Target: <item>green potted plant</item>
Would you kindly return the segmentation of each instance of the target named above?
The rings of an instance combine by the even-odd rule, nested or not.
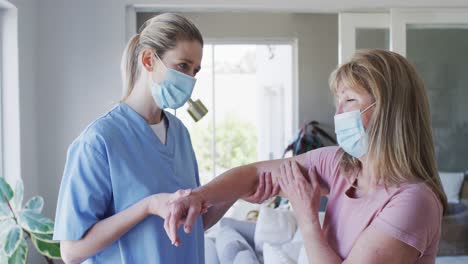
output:
[[[53,259],[60,259],[60,243],[52,240],[54,225],[53,221],[41,214],[43,208],[44,202],[43,198],[39,196],[34,196],[23,205],[24,186],[21,180],[17,181],[14,191],[4,178],[0,176],[0,263],[17,264],[27,262],[28,250],[27,239],[31,239],[32,243],[41,255],[45,257],[48,263],[53,263]]]

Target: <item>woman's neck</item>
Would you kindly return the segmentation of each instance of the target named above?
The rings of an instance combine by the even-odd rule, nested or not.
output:
[[[376,187],[375,180],[368,166],[369,165],[366,156],[364,156],[360,158],[361,165],[361,169],[358,174],[356,179],[357,181],[356,187],[361,190],[365,191],[369,191],[375,188]]]
[[[137,83],[132,90],[131,94],[123,101],[130,107],[139,114],[150,124],[156,124],[162,121],[163,117],[162,112],[163,112],[155,102],[148,88],[141,83]]]

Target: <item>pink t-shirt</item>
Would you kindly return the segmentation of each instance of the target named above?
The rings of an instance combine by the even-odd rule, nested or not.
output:
[[[339,164],[342,153],[341,149],[337,147],[327,147],[307,152],[307,167],[316,166],[317,172],[324,184],[328,185],[330,192],[323,228],[329,244],[342,259],[346,259],[359,236],[368,226],[373,225],[387,234],[417,249],[421,253],[417,263],[434,263],[438,249],[438,245],[441,233],[442,205],[432,190],[424,183],[417,183],[384,189],[383,187],[371,194],[358,198],[353,198],[347,195],[346,191],[351,187],[351,183],[340,173]]]

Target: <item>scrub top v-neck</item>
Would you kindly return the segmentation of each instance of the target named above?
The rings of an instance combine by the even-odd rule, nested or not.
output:
[[[162,144],[166,144],[167,126],[167,120],[165,116],[163,114],[160,122],[156,124],[151,124],[150,126],[161,142]]]
[[[199,186],[198,167],[188,131],[179,119],[168,112],[164,112],[167,124],[166,145],[162,143],[147,122],[127,104],[120,103],[109,112],[89,125],[69,147],[66,163],[60,189],[55,221],[54,240],[80,240],[88,229],[97,222],[124,210],[147,196],[163,192],[168,193]],[[202,221],[199,217],[191,233],[187,235],[180,229],[181,246],[173,247],[163,228],[163,219],[157,216],[149,216],[134,227],[118,240],[87,260],[86,263],[204,263],[204,246]]]

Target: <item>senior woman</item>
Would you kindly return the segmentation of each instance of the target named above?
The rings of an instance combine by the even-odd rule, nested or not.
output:
[[[217,204],[244,196],[257,190],[258,175],[263,172],[272,172],[273,184],[281,187],[280,195],[289,199],[296,214],[309,261],[319,259],[321,263],[434,263],[441,232],[441,219],[446,207],[446,199],[437,173],[428,99],[423,82],[412,65],[403,57],[393,52],[375,49],[356,52],[348,62],[338,67],[331,75],[330,86],[336,100],[335,129],[339,146],[317,149],[295,157],[279,160],[258,162],[229,170],[208,184],[193,190],[191,194],[171,203],[165,225],[166,230],[173,241],[177,240],[177,228],[184,223],[186,232],[190,231],[193,221],[203,207]],[[318,216],[319,196],[329,194],[323,229],[319,225]]]

